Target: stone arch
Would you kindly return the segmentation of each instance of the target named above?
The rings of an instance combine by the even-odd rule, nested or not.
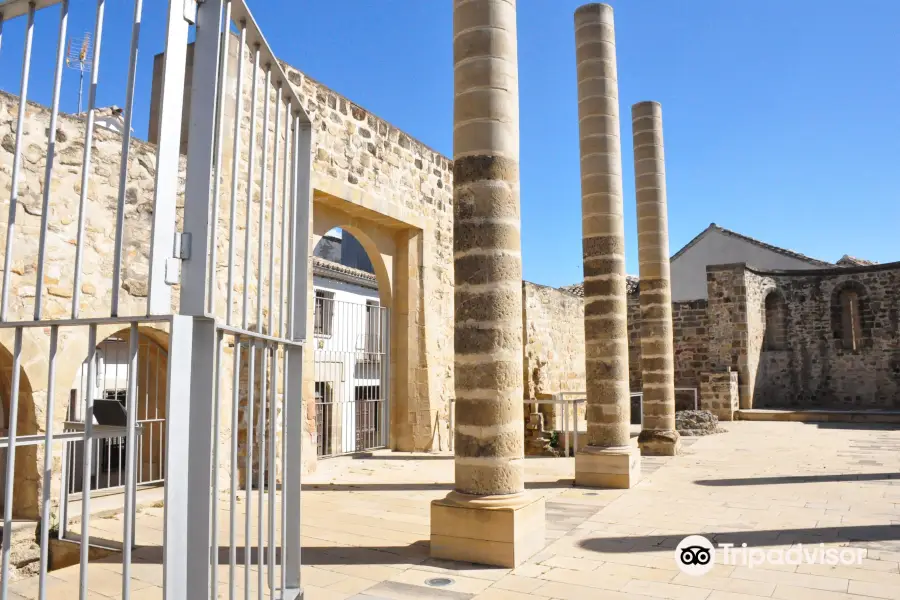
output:
[[[330,210],[317,215],[314,221],[315,245],[328,232],[336,228],[349,233],[358,241],[365,251],[373,267],[379,294],[379,299],[383,307],[391,308],[393,296],[393,272],[388,266],[388,262],[395,251],[391,234],[385,231],[380,231],[377,224],[364,222],[335,210]]]
[[[16,450],[13,478],[14,491],[13,517],[24,519],[37,519],[39,514],[41,480],[38,464],[38,445],[19,446]],[[23,366],[20,369],[17,424],[17,436],[37,434],[39,429],[32,386]],[[13,355],[4,345],[0,343],[0,414],[0,436],[8,436],[13,368]],[[0,449],[0,508],[3,508],[3,501],[9,474],[6,473],[7,449]]]
[[[787,305],[784,297],[780,290],[772,288],[766,295],[764,302],[764,326],[763,349],[767,351],[785,350],[787,346]]]
[[[165,478],[168,355],[169,335],[161,326],[149,325],[138,327],[138,355],[136,418],[143,426],[141,435],[137,442],[137,485],[159,485]],[[97,388],[93,402],[109,400],[125,404],[128,378],[128,357],[131,329],[109,326],[98,329],[97,351],[98,355]],[[61,413],[67,421],[82,421],[86,378],[86,358],[82,353],[82,359],[73,366],[70,377],[71,385],[63,390],[68,396]],[[124,465],[115,464],[101,464],[101,470],[108,475],[104,486],[99,476],[96,482],[101,487],[117,487],[124,482],[119,480],[124,474]],[[71,491],[81,491],[81,449],[77,448],[70,455]],[[124,444],[125,438],[112,442],[104,440],[98,444]],[[117,461],[120,455],[118,446],[115,452],[106,453]]]
[[[871,315],[868,311],[868,296],[866,288],[861,282],[851,280],[836,286],[831,295],[831,323],[834,342],[836,349],[858,351],[866,347],[871,339]]]

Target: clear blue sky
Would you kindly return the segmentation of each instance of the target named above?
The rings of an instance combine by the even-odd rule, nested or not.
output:
[[[711,222],[831,262],[845,253],[882,262],[900,259],[900,2],[893,0],[758,0],[752,3],[717,0],[615,0],[623,139],[623,159],[628,271],[638,273],[629,108],[639,100],[658,100],[664,107],[671,250],[676,251]],[[452,156],[452,12],[449,0],[248,0],[277,55],[448,156]],[[580,201],[573,14],[580,2],[568,0],[518,0],[524,277],[541,284],[562,285],[581,280]],[[104,80],[112,83],[100,89],[100,104],[121,103],[132,1],[108,0],[109,19],[103,60]],[[160,51],[164,22],[152,11],[161,0],[146,0],[138,93],[148,97],[150,56]],[[5,28],[0,60],[0,88],[13,92],[18,80],[22,25],[13,22]],[[31,97],[48,102],[56,15],[38,20],[44,27],[34,61],[41,72]],[[73,0],[72,32],[92,28],[93,1]],[[67,73],[64,110],[74,109],[77,75]],[[147,100],[136,106],[136,133],[146,134]]]

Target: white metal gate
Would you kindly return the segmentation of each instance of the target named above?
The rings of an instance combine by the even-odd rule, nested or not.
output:
[[[315,375],[317,451],[319,456],[333,456],[382,448],[388,445],[389,423],[389,311],[376,300],[357,301],[336,299],[333,291],[315,290],[314,327],[315,348],[314,353]]]
[[[106,10],[120,10],[122,4],[96,0],[86,114],[66,115],[60,111],[60,94],[69,20],[69,0],[0,0],[0,54],[11,50],[2,45],[4,28],[23,28],[22,67],[14,120],[8,122],[15,139],[9,169],[0,169],[0,190],[10,189],[4,234],[0,299],[0,344],[10,348],[8,371],[8,430],[0,439],[6,457],[2,531],[9,532],[23,486],[34,485],[40,548],[39,599],[48,598],[48,546],[60,492],[52,483],[63,445],[81,443],[80,561],[77,594],[81,600],[94,596],[96,571],[87,568],[91,538],[92,462],[103,439],[122,437],[123,495],[121,598],[131,598],[131,561],[161,570],[161,597],[172,600],[216,598],[223,587],[229,598],[300,598],[300,454],[305,418],[302,391],[310,232],[312,127],[307,113],[243,0],[173,0],[149,3],[133,0],[127,82],[111,78],[103,84],[124,98],[121,131],[99,134],[97,94]],[[160,478],[164,478],[163,545],[135,549],[134,538],[142,517],[135,509],[138,446],[139,332],[149,326],[168,339],[165,415]],[[155,41],[154,51],[165,50],[158,105],[158,143],[153,146],[132,139],[132,112],[136,82],[142,19],[149,15],[165,21],[165,36]],[[98,342],[123,329],[128,332],[127,356],[111,400],[125,399],[125,426],[95,425],[95,414],[110,408],[98,394]],[[56,47],[51,104],[26,108],[30,82],[44,73],[32,67],[32,47],[46,37]],[[70,383],[68,356],[87,356],[85,377],[78,383],[83,426],[67,432],[53,407],[66,404]],[[0,600],[18,596],[11,574],[11,535],[3,535]],[[55,185],[62,166],[79,181],[72,207]],[[193,43],[193,67],[186,81],[188,39]],[[227,532],[226,552],[220,557],[220,531]],[[115,571],[103,570],[105,591]],[[181,155],[183,130],[187,135],[187,157]],[[106,182],[115,189],[108,195],[97,190]],[[75,516],[62,513],[63,531]],[[109,229],[95,223],[109,218]]]

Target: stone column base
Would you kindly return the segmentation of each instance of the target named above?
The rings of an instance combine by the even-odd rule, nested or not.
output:
[[[638,439],[641,455],[648,456],[674,456],[680,454],[681,450],[680,436],[678,432],[673,430],[642,430],[639,435]]]
[[[640,459],[640,452],[637,447],[630,446],[606,448],[587,446],[575,455],[575,486],[590,487],[624,489],[630,488],[638,482],[641,474]]]
[[[472,496],[453,491],[444,498],[431,502],[431,522],[430,551],[431,557],[510,568],[514,568],[542,549],[545,544],[545,500],[528,492],[507,496]]]

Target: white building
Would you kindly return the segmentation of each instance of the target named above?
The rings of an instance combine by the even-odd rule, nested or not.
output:
[[[314,349],[318,454],[324,456],[352,453],[386,446],[388,431],[388,342],[389,320],[388,310],[380,305],[377,284],[370,262],[356,240],[345,234],[341,237],[326,235],[315,248],[313,282],[315,296]]]
[[[680,301],[708,299],[706,266],[736,263],[744,263],[763,270],[782,270],[828,268],[836,265],[788,250],[774,246],[721,227],[713,223],[671,257],[672,301]]]

